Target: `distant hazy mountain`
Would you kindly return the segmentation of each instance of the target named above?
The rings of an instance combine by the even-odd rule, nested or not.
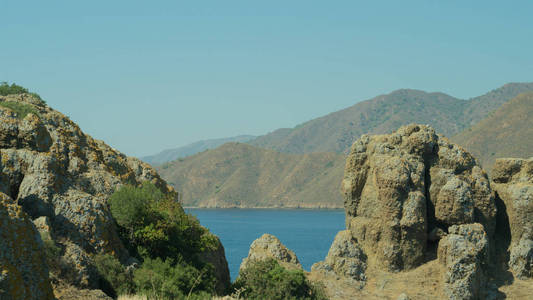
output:
[[[279,153],[272,150],[267,150],[240,143],[227,143],[213,150],[206,151],[159,166],[157,170],[162,177],[179,190],[181,195],[180,199],[185,206],[217,207],[343,207],[340,186],[343,174],[345,161],[344,155],[332,153],[292,154]]]
[[[451,140],[456,143],[463,146],[475,156],[486,170],[490,170],[496,158],[507,157],[513,157],[528,158],[533,156],[533,93],[527,93],[518,96],[504,104],[499,108],[474,126],[453,137]]]
[[[238,136],[226,138],[204,140],[200,141],[184,146],[172,149],[165,150],[157,154],[143,157],[140,159],[153,165],[159,165],[171,161],[198,153],[208,149],[213,149],[225,143],[230,142],[238,142],[245,143],[257,137],[248,135],[242,135]]]
[[[442,93],[429,93],[417,90],[398,90],[386,95],[382,95],[369,100],[360,102],[350,107],[304,123],[291,129],[283,128],[248,142],[252,145],[288,153],[333,152],[341,153],[347,151],[353,142],[363,134],[379,134],[391,132],[402,125],[413,123],[428,124],[435,128],[437,132],[448,136],[452,136],[478,122],[507,101],[521,93],[533,90],[533,83],[509,83],[482,96],[467,100],[461,100]]]

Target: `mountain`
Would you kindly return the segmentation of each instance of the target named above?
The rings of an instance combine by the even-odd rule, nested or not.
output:
[[[213,150],[209,150],[178,160],[157,167],[159,174],[172,185],[180,189],[181,199],[184,206],[214,207],[342,207],[340,187],[344,164],[344,156],[336,153],[287,154],[270,150],[262,149],[242,143],[227,143]]]
[[[230,142],[238,142],[242,143],[247,142],[257,137],[248,135],[242,135],[233,137],[216,139],[211,139],[199,141],[188,145],[176,148],[164,150],[157,154],[143,157],[140,159],[152,165],[160,165],[164,163],[195,154],[203,151],[209,149],[213,149],[223,144]]]
[[[446,136],[452,136],[478,122],[501,105],[521,93],[533,90],[533,83],[510,83],[481,96],[467,100],[458,99],[442,93],[428,93],[423,91],[406,89],[395,91],[389,94],[378,96],[372,99],[360,102],[350,107],[304,123],[291,129],[283,128],[257,138],[249,142],[253,146],[271,149],[281,152],[292,153],[331,152],[346,153],[354,140],[363,134],[377,134],[388,133],[405,124],[414,123],[428,124],[435,128],[437,132]]]
[[[463,146],[475,156],[486,169],[491,169],[496,158],[511,157],[527,158],[533,156],[533,93],[526,93],[520,95],[505,103],[499,108],[484,119],[472,127],[451,138],[452,141]]]

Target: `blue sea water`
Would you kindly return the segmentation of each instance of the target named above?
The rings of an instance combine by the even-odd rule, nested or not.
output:
[[[337,232],[345,228],[344,219],[344,210],[330,210],[276,209],[187,209],[185,210],[198,218],[201,224],[209,228],[211,232],[219,236],[224,246],[232,281],[237,277],[240,264],[248,254],[251,243],[265,233],[270,233],[279,238],[282,243],[295,252],[305,270],[310,270],[311,265],[324,259]]]

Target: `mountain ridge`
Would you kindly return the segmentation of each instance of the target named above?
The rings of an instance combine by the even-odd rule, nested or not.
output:
[[[448,136],[452,136],[478,122],[501,105],[521,93],[533,90],[533,83],[508,83],[501,87],[490,91],[480,96],[466,100],[453,97],[441,92],[428,92],[412,89],[401,89],[366,100],[358,102],[351,106],[308,121],[291,128],[282,128],[259,137],[249,142],[252,145],[289,153],[332,152],[346,153],[353,141],[363,134],[381,134],[390,132],[403,125],[411,123],[429,124],[436,129],[438,133]]]
[[[215,148],[225,143],[230,142],[246,142],[256,138],[256,136],[248,135],[239,135],[233,137],[201,140],[196,142],[191,143],[184,146],[168,149],[162,151],[156,154],[141,157],[140,159],[143,161],[153,165],[158,165],[181,158],[196,154],[196,153]]]

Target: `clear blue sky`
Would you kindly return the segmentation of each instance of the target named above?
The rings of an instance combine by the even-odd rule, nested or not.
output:
[[[42,95],[51,106],[70,116],[86,132],[128,154],[140,156],[203,139],[246,134],[260,135],[281,127],[292,127],[307,120],[347,107],[359,101],[400,88],[414,88],[429,91],[441,91],[463,99],[476,96],[509,82],[533,81],[533,1],[212,1],[22,1],[0,0],[0,80],[19,83]]]

